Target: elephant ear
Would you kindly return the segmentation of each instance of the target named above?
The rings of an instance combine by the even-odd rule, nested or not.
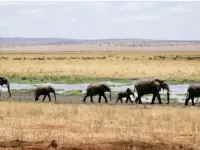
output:
[[[0,77],[0,85],[3,85],[6,79],[5,77],[1,76]]]
[[[156,79],[153,81],[156,81],[160,83],[161,84],[162,84],[166,81],[163,79]]]
[[[151,81],[152,86],[153,85],[159,82],[158,81],[156,78],[155,80]]]
[[[152,87],[156,88],[159,92],[161,89],[161,83],[159,81],[155,80],[154,79],[151,83]]]
[[[129,88],[128,87],[126,91],[128,94],[132,93],[131,89]]]

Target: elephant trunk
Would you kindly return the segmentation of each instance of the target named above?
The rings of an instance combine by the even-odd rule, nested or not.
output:
[[[55,102],[56,100],[56,92],[54,92]]]
[[[169,104],[170,96],[170,94],[168,90],[167,92],[167,104]]]
[[[170,98],[170,90],[168,84],[166,84],[164,88],[165,90],[166,88],[167,94],[167,104],[169,104]]]
[[[9,97],[11,97],[10,86],[9,82],[7,82],[7,87],[9,95]]]

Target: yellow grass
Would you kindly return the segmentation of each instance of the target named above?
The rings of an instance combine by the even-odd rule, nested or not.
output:
[[[196,148],[200,146],[200,110],[193,107],[189,108],[154,106],[142,107],[144,106],[110,105],[101,104],[96,105],[92,104],[64,104],[21,102],[8,102],[4,101],[0,103],[0,141],[20,140],[27,141],[49,141],[54,139],[58,142],[59,146],[66,144],[72,147],[78,147],[81,145],[91,144],[101,146],[114,142],[127,141],[140,141],[149,143],[166,144],[170,145],[177,144],[182,144],[182,146],[188,146],[192,148]]]
[[[196,80],[200,80],[200,60],[193,60],[181,59],[173,60],[172,58],[176,56],[188,57],[191,56],[200,56],[200,52],[195,52],[191,53],[187,52],[142,52],[92,52],[67,52],[65,53],[49,53],[29,54],[19,53],[15,54],[1,53],[0,57],[8,57],[8,60],[0,59],[0,66],[1,74],[8,75],[15,73],[22,75],[34,74],[37,75],[45,74],[52,75],[67,75],[72,76],[93,77],[116,78],[128,78],[151,77],[159,77],[167,79],[175,79],[186,80],[191,79]],[[105,59],[85,60],[81,59],[67,60],[13,60],[13,58],[20,57],[32,58],[37,57],[43,57],[47,58],[48,57],[64,57],[68,58],[73,57],[106,57]],[[159,59],[155,60],[154,59],[150,60],[148,59],[160,55],[165,56],[168,58],[163,60]]]

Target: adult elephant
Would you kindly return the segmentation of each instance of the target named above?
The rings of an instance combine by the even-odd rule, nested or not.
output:
[[[7,85],[8,93],[9,93],[9,97],[11,97],[10,86],[9,82],[7,78],[3,76],[0,76],[0,84],[1,86],[6,85]],[[1,97],[1,93],[0,91],[0,95]]]
[[[106,103],[108,102],[106,96],[105,97],[105,92],[110,92],[110,102],[111,100],[111,89],[104,83],[91,83],[93,84],[89,84],[86,90],[86,94],[84,95],[83,102],[85,102],[87,97],[90,96],[91,100],[92,103],[93,101],[93,96],[98,95],[99,95],[99,99],[98,101],[100,104],[101,100],[101,96],[103,96],[105,100],[105,104]]]
[[[44,95],[43,100],[44,101],[47,95],[49,99],[50,102],[51,100],[51,98],[50,93],[54,93],[55,100],[56,102],[56,95],[55,90],[52,86],[48,85],[38,85],[35,90],[35,101],[39,100],[40,95]]]
[[[138,95],[138,96],[135,100],[136,104],[139,100],[140,105],[142,103],[141,98],[143,95],[148,94],[153,94],[152,100],[151,104],[154,104],[155,99],[157,96],[159,103],[159,104],[163,104],[162,103],[159,91],[162,89],[167,91],[167,104],[169,104],[170,95],[169,91],[170,92],[168,84],[164,81],[166,80],[158,79],[142,79],[138,81],[137,81],[135,85],[134,92],[136,88]]]
[[[192,105],[195,105],[194,101],[194,97],[199,97],[200,95],[200,83],[192,83],[188,88],[187,92],[187,96],[185,101],[185,105],[188,105],[189,100],[191,99],[192,101]]]

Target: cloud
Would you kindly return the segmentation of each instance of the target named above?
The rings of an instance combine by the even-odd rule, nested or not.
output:
[[[66,19],[63,19],[59,18],[61,19],[56,19],[55,21],[60,24],[70,23],[74,23],[78,21],[77,20],[76,18],[68,17],[64,18]]]
[[[143,15],[138,15],[136,16],[131,16],[127,17],[127,19],[132,20],[136,20],[140,21],[147,20],[158,20],[161,18],[159,16],[155,16]]]
[[[130,2],[126,3],[120,6],[119,10],[121,11],[132,10],[139,10],[144,9],[148,7],[152,6],[152,3],[148,2]]]
[[[21,2],[17,2],[5,1],[1,2],[3,1],[0,1],[0,7],[8,7],[12,6],[21,7],[25,6],[25,4]]]
[[[123,17],[119,18],[114,18],[113,21],[116,22],[125,22],[131,20],[143,21],[152,20],[158,20],[161,18],[158,16],[151,16],[147,14],[143,14],[141,15],[129,16],[125,17],[121,18]]]
[[[183,12],[199,12],[200,10],[200,3],[188,3],[184,4],[175,6],[162,9],[159,10],[159,12],[176,12],[174,13]]]
[[[103,11],[107,10],[111,5],[111,3],[107,2],[101,2],[97,1],[99,2],[78,2],[70,3],[68,4],[73,4],[69,6],[71,10],[72,9],[90,9],[88,10],[92,9],[96,11],[102,12]]]
[[[8,24],[8,22],[2,21],[0,21],[0,26],[7,26]]]
[[[28,15],[33,15],[40,14],[44,12],[44,9],[20,9],[22,10],[18,10],[17,13],[17,14]]]

